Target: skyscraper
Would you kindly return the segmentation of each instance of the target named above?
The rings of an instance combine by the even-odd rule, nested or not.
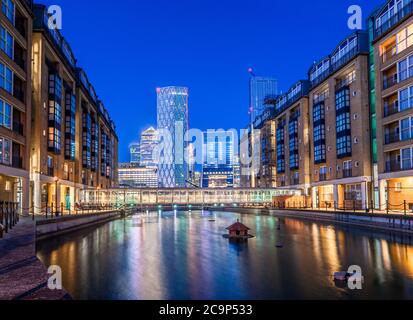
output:
[[[139,142],[134,142],[129,145],[130,155],[130,162],[134,164],[139,164],[140,162],[140,146]]]
[[[266,98],[271,97],[275,97],[278,93],[278,83],[275,78],[265,77],[260,77],[252,75],[250,82],[250,103],[252,115],[252,120],[261,115],[267,107],[265,103]]]
[[[202,188],[230,188],[234,186],[234,137],[233,132],[215,131],[204,133],[204,161],[202,175]]]
[[[156,148],[158,144],[158,133],[156,129],[151,127],[141,133],[140,150],[140,163],[142,166],[153,167],[157,166],[158,160],[154,153]]]
[[[157,89],[157,119],[159,138],[159,155],[158,174],[159,186],[164,188],[183,187],[187,186],[188,172],[188,165],[185,160],[185,153],[188,145],[185,141],[184,137],[189,128],[188,119],[188,88],[182,87],[166,87]]]

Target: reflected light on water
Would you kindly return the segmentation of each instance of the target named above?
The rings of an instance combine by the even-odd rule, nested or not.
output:
[[[386,299],[413,298],[413,247],[410,238],[401,236],[397,239],[387,234],[294,219],[265,216],[243,215],[232,213],[191,211],[191,214],[178,212],[149,213],[139,217],[141,223],[135,226],[132,218],[120,220],[43,241],[38,244],[38,256],[47,265],[55,264],[62,267],[64,287],[76,298],[81,299],[265,299]],[[335,287],[331,277],[333,272],[345,270],[351,265],[362,266],[365,283],[362,291],[352,291]],[[256,237],[243,243],[230,242],[222,237],[228,227],[238,219],[247,225]],[[283,248],[275,248],[278,243],[283,244]]]

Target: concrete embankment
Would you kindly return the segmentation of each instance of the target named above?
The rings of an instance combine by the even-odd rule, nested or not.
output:
[[[104,223],[122,217],[122,212],[118,211],[110,211],[102,213],[94,214],[90,214],[67,216],[46,220],[36,221],[36,240],[42,240],[51,237],[66,233],[85,228],[98,224]]]
[[[119,211],[109,211],[91,214],[67,216],[45,220],[33,221],[28,217],[22,219],[0,242],[0,300],[54,300],[71,299],[70,295],[64,290],[50,290],[48,286],[48,280],[50,276],[47,269],[36,256],[36,241],[44,239],[98,224],[103,223],[123,217],[126,213]]]
[[[261,214],[275,216],[296,218],[317,221],[321,221],[330,223],[350,225],[362,228],[375,229],[386,231],[396,232],[408,234],[413,234],[413,216],[392,214],[383,214],[344,212],[328,212],[304,210],[278,210],[262,208],[224,208],[224,211],[228,211],[237,212],[243,214]]]

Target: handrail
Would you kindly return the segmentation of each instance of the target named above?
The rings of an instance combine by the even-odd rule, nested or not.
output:
[[[11,231],[19,221],[19,213],[18,215],[19,203],[9,202],[2,201],[4,202],[0,202],[0,239],[3,238],[5,233],[9,233],[10,229]]]

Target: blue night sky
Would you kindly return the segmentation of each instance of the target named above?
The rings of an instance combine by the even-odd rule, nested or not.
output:
[[[190,87],[189,115],[191,128],[208,129],[242,129],[248,122],[248,67],[253,66],[257,75],[272,76],[278,78],[280,90],[286,91],[297,80],[305,78],[311,63],[330,53],[351,31],[347,28],[347,8],[355,3],[363,8],[363,20],[383,1],[359,0],[317,0],[311,1],[235,0],[123,0],[118,2],[91,0],[46,0],[41,3],[61,5],[63,12],[63,34],[71,44],[79,65],[85,69],[99,96],[104,102],[116,124],[120,142],[119,149],[120,161],[129,161],[128,144],[137,138],[141,130],[150,125],[156,125],[156,87],[174,85]]]

